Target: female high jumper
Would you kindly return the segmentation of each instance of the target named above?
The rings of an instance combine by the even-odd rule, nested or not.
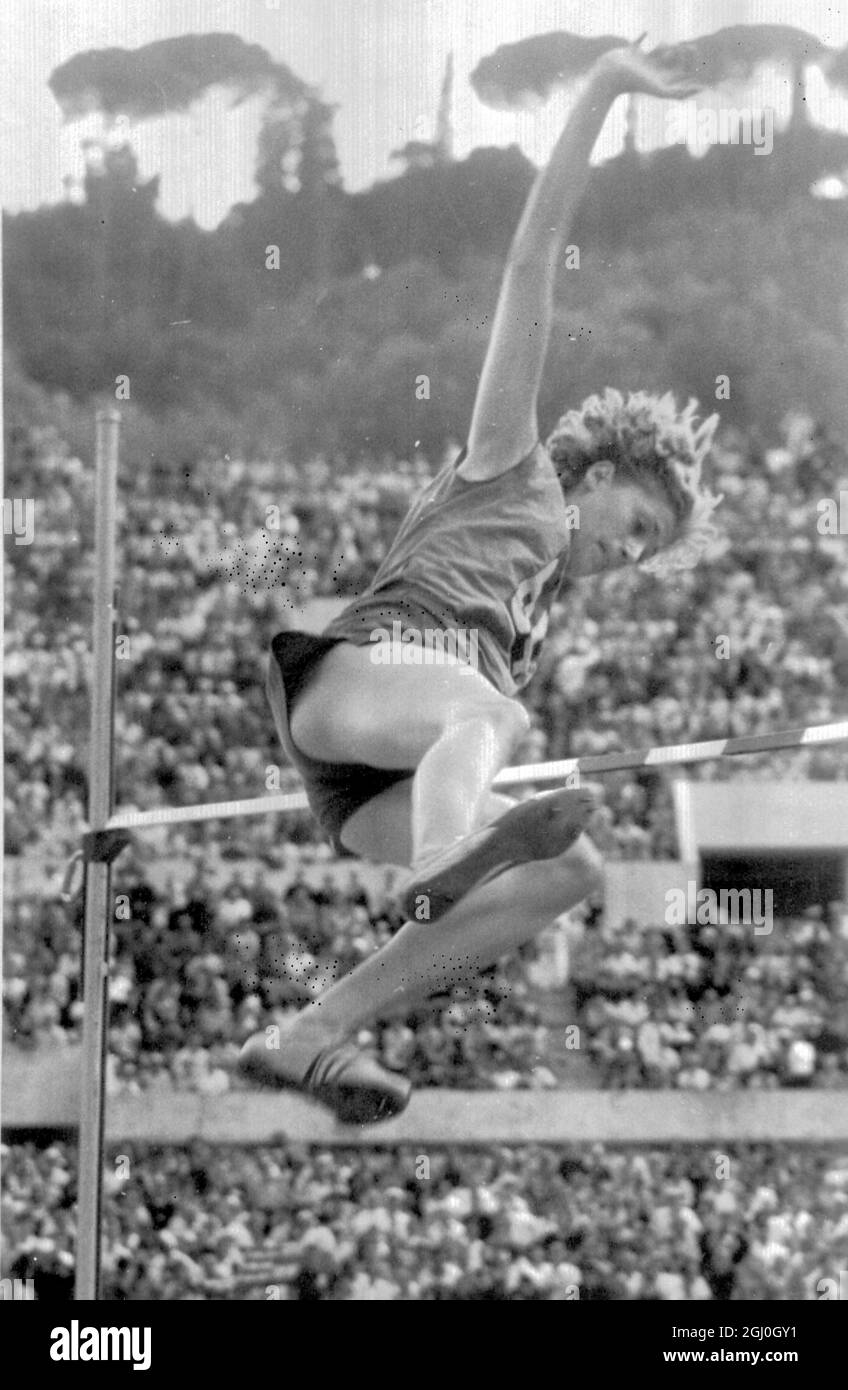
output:
[[[635,563],[658,571],[692,565],[711,536],[715,499],[700,486],[700,468],[718,417],[695,427],[695,401],[680,413],[672,397],[608,392],[565,414],[542,446],[535,407],[550,333],[557,259],[588,179],[590,155],[612,102],[624,91],[685,99],[698,89],[679,58],[658,59],[630,46],[608,52],[594,65],[547,165],[535,180],[509,253],[465,449],[415,500],[371,586],[319,635],[284,631],[273,640],[266,689],[282,744],[302,777],[314,815],[339,851],[411,869],[400,901],[408,919],[392,940],[301,1011],[285,1029],[256,1033],[242,1048],[241,1068],[260,1083],[293,1088],[327,1105],[342,1122],[367,1123],[399,1113],[408,1102],[411,1084],[348,1041],[360,1029],[474,977],[589,895],[599,883],[600,857],[583,830],[593,808],[592,793],[578,786],[516,803],[490,789],[529,727],[528,714],[515,695],[534,675],[551,605],[562,583]],[[418,644],[417,660],[409,660],[410,639]]]

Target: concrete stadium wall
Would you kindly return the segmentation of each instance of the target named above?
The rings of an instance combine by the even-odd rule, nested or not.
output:
[[[396,1120],[363,1129],[338,1126],[325,1111],[293,1095],[262,1092],[235,1092],[213,1097],[162,1089],[107,1101],[106,1132],[109,1143],[129,1141],[181,1144],[197,1137],[215,1143],[259,1143],[281,1138],[323,1146],[361,1144],[586,1143],[699,1143],[725,1145],[740,1142],[848,1143],[848,1091],[805,1091],[698,1093],[675,1091],[538,1091],[501,1092],[424,1089],[415,1094],[407,1111]],[[79,1114],[79,1054],[19,1056],[7,1050],[4,1060],[2,1126],[10,1136],[15,1129],[74,1128]]]

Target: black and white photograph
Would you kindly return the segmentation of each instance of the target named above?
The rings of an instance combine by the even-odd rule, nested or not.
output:
[[[165,1371],[154,1309],[57,1309],[58,1303],[570,1301],[565,1333],[647,1372],[674,1362],[791,1363],[808,1373],[836,1314],[776,1306],[848,1300],[848,5],[764,0],[6,0],[0,13],[4,472],[4,758],[1,1299],[49,1304],[37,1364],[61,1376],[74,1361]],[[280,1312],[250,1322],[269,1345],[294,1324]],[[592,1304],[655,1304],[597,1320]]]

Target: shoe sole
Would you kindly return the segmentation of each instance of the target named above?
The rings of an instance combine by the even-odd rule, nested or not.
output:
[[[307,1093],[308,1098],[312,1098],[331,1109],[340,1123],[359,1126],[382,1122],[401,1114],[407,1107],[411,1094],[411,1085],[405,1096],[399,1093],[395,1095],[369,1088],[338,1086],[334,1100],[326,1097],[319,1092]]]

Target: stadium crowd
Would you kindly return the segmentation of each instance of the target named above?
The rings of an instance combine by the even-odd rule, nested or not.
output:
[[[623,1088],[644,1086],[695,1089],[818,1085],[840,1087],[848,1085],[848,918],[841,903],[833,903],[827,915],[815,906],[796,917],[775,920],[767,934],[760,936],[733,920],[714,925],[673,927],[625,921],[618,930],[610,930],[603,921],[586,936],[572,972],[580,1014],[585,1023],[588,1051],[605,1086]]]
[[[187,1149],[127,1145],[107,1160],[103,1281],[108,1299],[362,1301],[502,1300],[543,1301],[610,1300],[814,1300],[833,1295],[848,1247],[848,1155],[817,1147],[740,1146],[721,1153],[701,1148],[462,1147],[421,1152],[411,1148],[314,1150],[300,1146],[214,1147],[197,1142]],[[3,1149],[4,1277],[32,1278],[36,1299],[71,1298],[76,1155],[64,1142],[38,1148],[30,1142]]]
[[[307,601],[355,594],[368,580],[428,470],[423,461],[372,470],[209,458],[174,476],[172,462],[140,470],[120,495],[117,800],[137,807],[252,796],[297,784],[280,759],[262,690],[262,663],[268,640]],[[819,533],[817,500],[839,494],[845,461],[806,417],[787,418],[782,447],[768,450],[727,433],[713,453],[717,487],[723,492],[727,553],[668,584],[631,572],[563,592],[529,697],[535,723],[519,756],[523,760],[747,732],[828,719],[840,710],[840,691],[848,687],[847,580],[841,539]],[[115,920],[109,1084],[132,1089],[159,1078],[214,1091],[233,1084],[232,1058],[248,1032],[284,1016],[379,945],[396,926],[389,901],[370,908],[361,886],[312,890],[297,880],[282,903],[263,884],[263,870],[290,865],[293,845],[321,860],[307,816],[174,827],[124,853],[116,873],[130,907]],[[577,1015],[595,1071],[610,1085],[843,1084],[846,1070],[844,937],[836,909],[830,922],[789,921],[755,949],[749,936],[631,924],[620,941],[598,920],[577,960]],[[54,871],[77,842],[85,800],[86,654],[93,561],[90,470],[69,454],[54,431],[31,427],[11,445],[37,506],[34,544],[5,547],[11,611],[6,654],[6,848]],[[372,1039],[387,1061],[421,1084],[553,1086],[548,1037],[526,977],[533,948],[462,996],[382,1028]],[[20,1044],[68,1040],[79,1032],[78,935],[57,903],[24,897],[12,907],[7,941],[6,1032]],[[662,777],[606,777],[600,847],[618,859],[675,854],[671,800]],[[145,868],[162,850],[218,863],[249,854],[258,867],[249,882],[234,869],[217,889],[200,869],[188,895],[153,889]],[[845,752],[821,749],[745,761],[745,775],[846,776]],[[731,765],[708,764],[697,775],[733,775]]]
[[[753,1148],[718,1156],[702,1150],[387,1150],[194,1147],[188,1150],[129,1149],[129,1167],[108,1178],[105,1284],[108,1298],[486,1299],[816,1299],[820,1280],[837,1276],[848,1248],[848,1166],[831,1151]],[[310,602],[353,595],[369,580],[427,469],[422,461],[371,469],[210,458],[174,473],[174,461],[138,469],[120,495],[116,802],[140,808],[255,796],[297,785],[281,761],[262,691],[264,655],[271,636]],[[779,449],[725,433],[715,451],[715,489],[724,493],[725,554],[670,583],[628,573],[562,592],[529,701],[534,724],[517,759],[527,761],[823,722],[842,713],[848,680],[848,584],[843,539],[819,533],[817,502],[848,486],[846,462],[805,417],[791,417]],[[112,1094],[159,1085],[217,1093],[237,1084],[232,1063],[247,1033],[276,1022],[380,944],[397,925],[390,902],[374,902],[355,877],[269,888],[271,872],[327,860],[307,817],[173,827],[125,852],[116,867],[111,991],[108,1084]],[[843,908],[834,908],[777,922],[767,937],[632,922],[616,931],[590,910],[563,1002],[599,1085],[691,1088],[846,1084],[848,961]],[[35,543],[7,546],[5,851],[51,879],[78,842],[86,798],[87,659],[93,562],[92,469],[70,456],[53,430],[31,427],[13,437],[9,469],[35,501]],[[551,1012],[540,1007],[535,945],[470,988],[362,1038],[419,1085],[506,1087],[559,1085]],[[17,1047],[79,1038],[79,916],[24,882],[7,903],[5,1031]],[[62,1142],[12,1145],[4,1154],[4,1276],[35,1277],[37,1297],[70,1296],[75,1157]],[[661,777],[624,774],[606,780],[600,848],[621,859],[676,855],[669,784]],[[845,751],[811,749],[745,761],[744,776],[845,778]],[[162,850],[199,867],[189,887],[163,886],[150,870]],[[734,776],[730,764],[697,768],[698,777]]]
[[[813,907],[797,918],[777,919],[762,937],[737,924],[672,927],[627,922],[613,931],[597,905],[583,914],[589,925],[558,928],[570,942],[572,992],[549,993],[551,971],[540,955],[548,943],[540,938],[460,992],[359,1035],[362,1045],[377,1048],[385,1064],[408,1075],[416,1084],[470,1088],[553,1087],[571,1075],[572,1052],[585,1049],[596,1084],[694,1089],[848,1084],[848,916],[836,902],[827,915]],[[137,1091],[157,1082],[213,1094],[240,1084],[234,1068],[240,1045],[256,1030],[277,1025],[385,942],[400,924],[388,890],[372,901],[355,872],[311,882],[300,871],[277,893],[261,872],[231,871],[229,879],[214,889],[201,864],[180,895],[123,871],[117,880],[110,993],[109,1084],[111,1091]],[[5,1036],[19,1046],[78,1041],[81,1022],[79,995],[80,932],[62,905],[35,899],[10,905],[6,930]]]
[[[422,460],[375,468],[210,458],[176,470],[173,461],[140,469],[120,492],[118,690],[116,731],[118,804],[141,807],[256,796],[295,783],[281,761],[262,688],[267,642],[312,599],[355,595],[372,575],[428,468]],[[538,675],[527,693],[535,724],[518,755],[521,761],[761,731],[825,721],[841,710],[848,679],[848,582],[842,537],[820,534],[818,502],[848,485],[846,459],[805,416],[786,420],[782,447],[769,449],[727,432],[714,450],[714,484],[724,495],[725,553],[668,583],[632,571],[564,589],[556,606]],[[12,437],[9,474],[25,478],[36,516],[33,544],[5,546],[9,602],[6,661],[6,851],[44,854],[55,859],[77,846],[87,783],[80,730],[87,727],[86,672],[93,562],[92,469],[70,455],[54,430],[32,427]],[[623,857],[668,856],[673,836],[670,797],[662,778],[606,778],[609,846]],[[271,852],[282,836],[278,821],[266,816],[224,827],[175,827],[172,845],[217,842],[231,852]],[[745,774],[845,776],[846,752],[822,749],[746,761]],[[286,824],[287,836],[314,838],[307,817]],[[708,765],[700,776],[733,775],[728,767]]]
[[[144,881],[117,883],[110,993],[108,1080],[111,1091],[136,1091],[158,1080],[211,1094],[239,1084],[234,1068],[240,1046],[257,1028],[284,1024],[288,1016],[385,942],[400,923],[390,900],[373,907],[354,873],[342,886],[329,874],[315,887],[298,874],[277,900],[258,875],[251,882],[240,872],[217,892],[204,883],[202,870],[177,904]],[[492,969],[476,986],[360,1036],[364,1045],[377,1046],[386,1065],[404,1072],[420,1084],[474,1087],[554,1086],[557,1079],[545,1064],[547,1033],[540,1025],[521,957]],[[31,900],[10,906],[6,936],[5,1031],[18,1047],[79,1041],[82,1009],[79,999],[80,931],[61,904]]]

